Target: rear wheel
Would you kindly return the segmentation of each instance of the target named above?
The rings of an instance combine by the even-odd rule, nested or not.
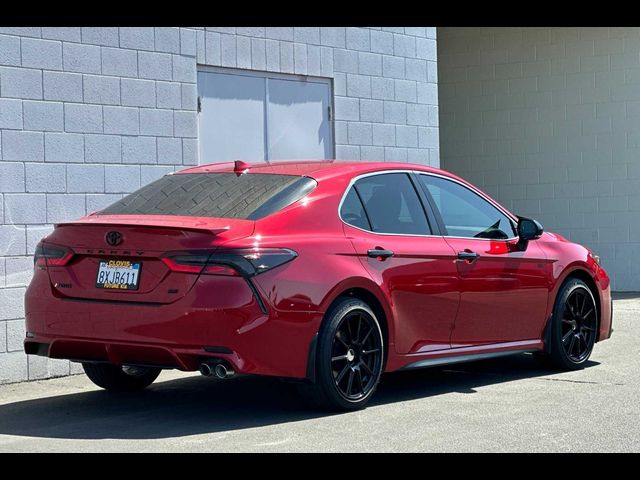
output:
[[[122,366],[110,364],[96,363],[82,363],[85,372],[91,381],[96,385],[110,391],[136,391],[141,390],[152,384],[161,372],[160,368],[129,366]]]
[[[367,304],[360,300],[345,297],[337,302],[327,315],[318,335],[316,370],[316,384],[304,386],[305,396],[319,406],[330,409],[353,410],[364,408],[376,390],[383,369],[384,349],[382,332],[375,314]]]
[[[598,320],[597,306],[591,290],[584,282],[578,279],[571,279],[562,286],[557,297],[550,326],[551,330],[547,350],[548,359],[554,367],[565,370],[573,370],[583,368],[591,355],[596,339]]]

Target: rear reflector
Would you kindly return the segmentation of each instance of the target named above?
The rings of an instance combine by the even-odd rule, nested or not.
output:
[[[54,266],[64,266],[71,260],[74,255],[73,251],[66,247],[46,243],[41,241],[36,248],[34,256],[34,265],[38,267],[43,268]]]
[[[252,248],[245,249],[231,249],[212,252],[171,252],[161,259],[172,271],[184,273],[214,275],[229,275],[249,277],[253,276],[288,262],[297,257],[297,253],[289,249],[273,248],[266,249]]]

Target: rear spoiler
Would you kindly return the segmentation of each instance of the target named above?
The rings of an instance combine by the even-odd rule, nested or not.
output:
[[[98,226],[138,226],[163,228],[193,231],[217,235],[228,231],[232,225],[219,226],[226,219],[219,219],[203,217],[176,216],[132,215],[105,215],[103,216],[87,216],[75,221],[65,222],[55,224],[54,227],[93,225]],[[246,220],[239,220],[233,219],[228,223],[245,222],[250,222]]]

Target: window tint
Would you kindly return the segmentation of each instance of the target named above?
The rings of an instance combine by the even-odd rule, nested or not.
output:
[[[433,198],[447,230],[447,234],[451,236],[478,238],[501,239],[513,238],[515,234],[513,224],[509,218],[488,202],[469,189],[455,182],[438,177],[426,175],[420,175],[421,180]]]
[[[340,211],[340,215],[343,221],[351,225],[367,230],[372,230],[362,204],[355,189],[352,187],[347,194],[345,198]]]
[[[185,174],[167,175],[127,196],[98,213],[100,215],[130,214],[159,215],[197,216],[257,220],[273,213],[300,199],[316,187],[316,182],[312,178],[290,175],[260,174],[246,174],[238,176],[234,173],[201,173],[197,174]]]
[[[362,178],[355,183],[355,188],[363,203],[372,231],[380,233],[411,234],[430,234],[426,216],[417,194],[407,174],[403,173],[391,173],[370,176]]]

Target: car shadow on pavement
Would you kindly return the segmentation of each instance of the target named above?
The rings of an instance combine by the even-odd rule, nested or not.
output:
[[[318,410],[306,405],[297,394],[295,386],[272,378],[260,377],[244,377],[226,381],[219,381],[192,376],[187,378],[156,383],[143,392],[132,394],[116,394],[99,390],[23,401],[0,405],[0,434],[29,437],[72,439],[158,439],[237,430],[311,419],[337,414]],[[531,355],[522,354],[472,363],[452,365],[448,367],[399,372],[384,375],[378,390],[369,408],[411,400],[422,399],[453,392],[474,393],[478,387],[530,378],[546,376],[555,373],[542,367]],[[588,362],[587,368],[598,363]]]

